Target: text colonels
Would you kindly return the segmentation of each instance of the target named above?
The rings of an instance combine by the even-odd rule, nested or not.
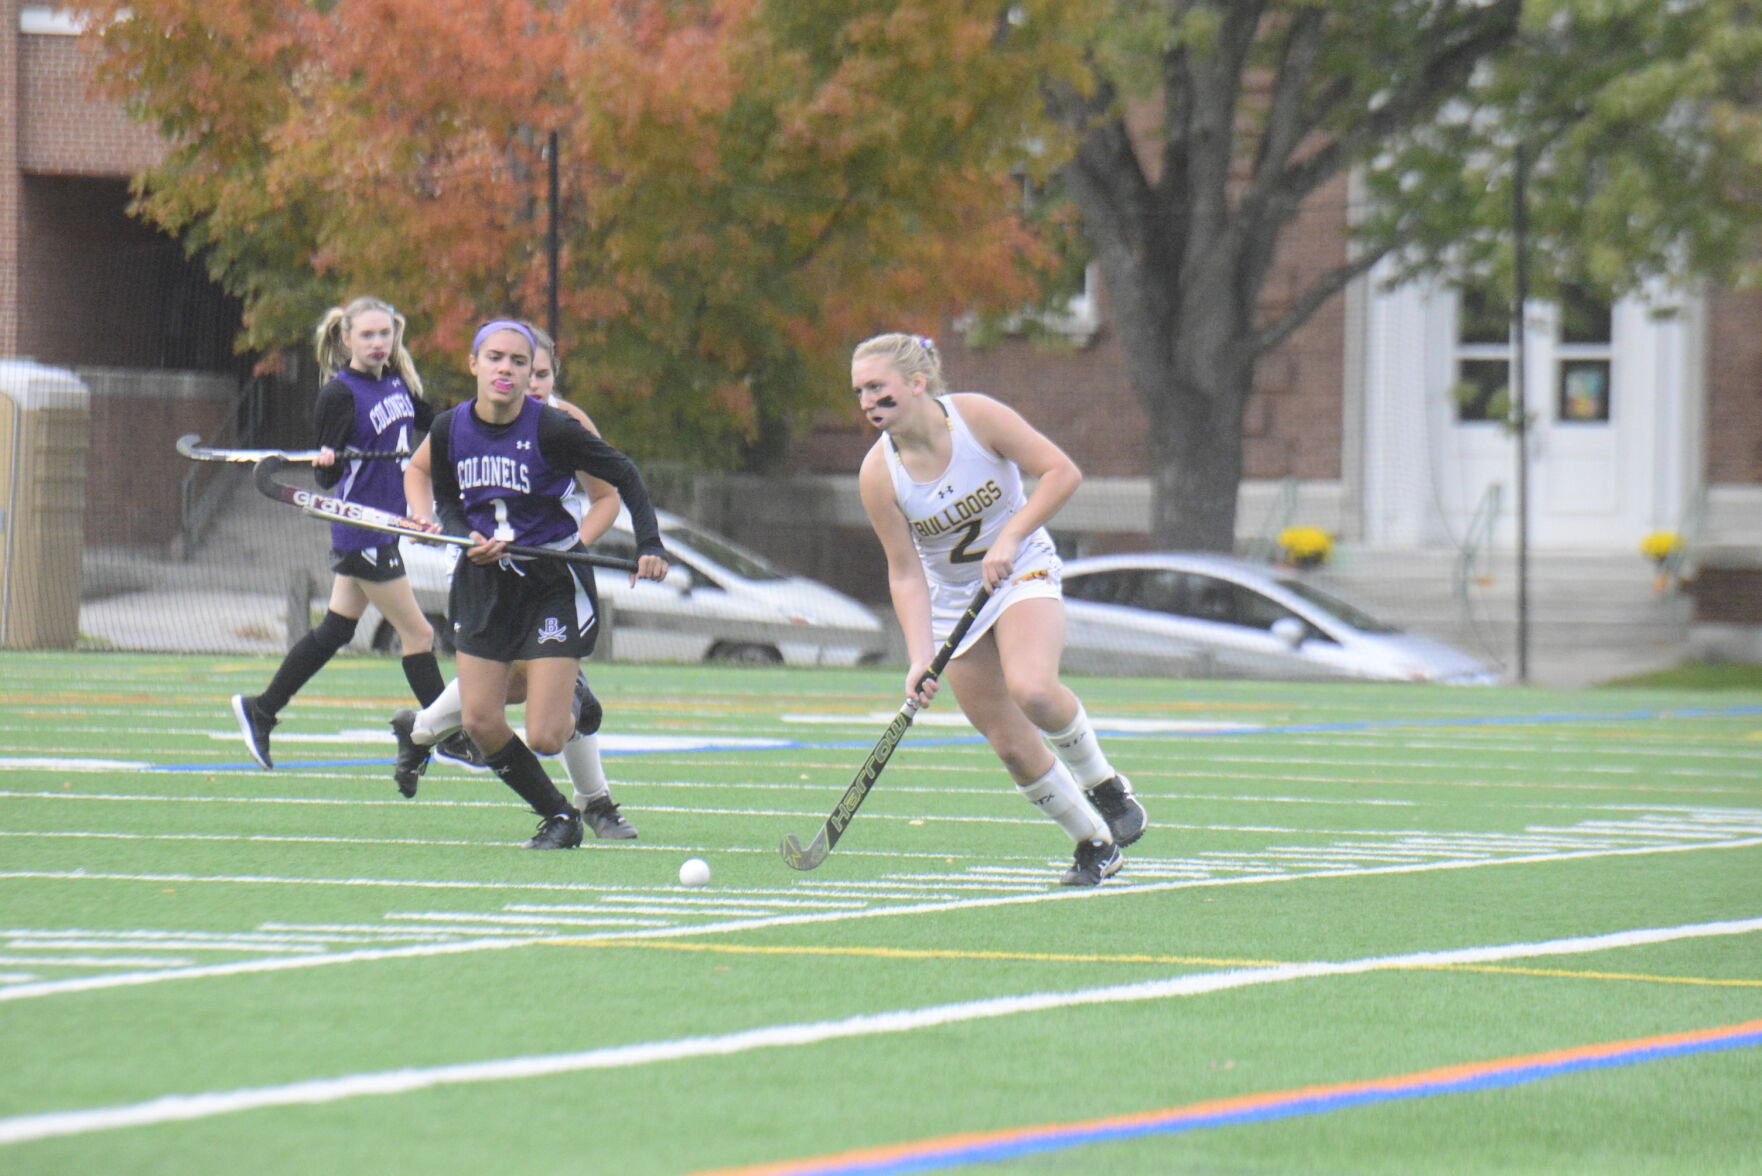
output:
[[[371,408],[369,414],[373,429],[379,433],[384,433],[392,423],[405,419],[415,420],[415,411],[413,403],[407,392],[385,397]]]
[[[509,457],[490,455],[458,458],[455,463],[458,482],[461,490],[486,487],[501,488],[524,493],[532,492],[528,464]]]
[[[986,508],[1002,499],[1003,493],[994,480],[988,480],[984,485],[965,497],[949,505],[936,515],[923,519],[910,520],[910,525],[916,534],[923,538],[931,538],[982,515]]]

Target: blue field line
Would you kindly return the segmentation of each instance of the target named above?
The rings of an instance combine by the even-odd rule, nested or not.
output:
[[[857,1158],[785,1167],[790,1176],[887,1176],[1001,1162],[1020,1157],[1151,1137],[1320,1115],[1372,1105],[1516,1087],[1571,1074],[1624,1067],[1685,1056],[1762,1046],[1762,1030],[1721,1037],[1653,1045],[1643,1044],[1621,1052],[1487,1070],[1459,1078],[1366,1088],[1362,1085],[1307,1093],[1299,1091],[1255,1105],[1194,1114],[1178,1112],[1146,1116],[1115,1124],[1074,1124],[1068,1129],[1033,1130],[1023,1138],[995,1140],[937,1150],[933,1141],[914,1153],[878,1159]]]
[[[1098,724],[1109,740],[1224,738],[1294,734],[1339,733],[1396,729],[1438,729],[1606,722],[1654,721],[1671,719],[1732,718],[1762,715],[1762,705],[1605,712],[1428,719],[1411,718],[1202,730],[1154,732],[1105,732],[1105,724]],[[709,754],[754,751],[750,746],[711,743],[695,748],[601,749],[604,757]],[[761,749],[766,752],[819,750],[860,750],[873,747],[873,740],[806,741],[780,740]],[[285,763],[280,766],[290,770],[320,770],[347,767],[381,766],[393,763],[392,757],[356,760],[325,760]],[[163,765],[148,769],[155,772],[179,773],[240,770],[257,766],[248,761],[235,764]],[[914,738],[913,746],[930,747],[970,746],[984,743],[982,735]]]

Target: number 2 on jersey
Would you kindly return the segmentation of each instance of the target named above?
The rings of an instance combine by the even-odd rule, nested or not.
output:
[[[970,545],[977,541],[983,520],[975,519],[966,525],[958,541],[950,553],[949,560],[951,564],[981,562],[989,549],[970,550]]]

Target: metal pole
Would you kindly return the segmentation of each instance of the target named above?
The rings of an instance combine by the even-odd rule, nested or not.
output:
[[[1515,151],[1513,184],[1514,296],[1512,311],[1514,336],[1513,367],[1511,383],[1511,423],[1516,441],[1516,648],[1517,678],[1520,683],[1528,683],[1529,625],[1528,586],[1529,500],[1528,415],[1525,391],[1527,359],[1525,312],[1529,288],[1528,227],[1526,186],[1529,161],[1525,147],[1521,143]]]
[[[549,133],[547,148],[548,162],[548,291],[547,328],[553,340],[559,339],[560,195],[559,162],[559,135],[555,130]]]

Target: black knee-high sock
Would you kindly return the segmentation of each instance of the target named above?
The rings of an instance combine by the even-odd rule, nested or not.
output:
[[[538,759],[516,734],[500,751],[486,757],[487,765],[540,816],[549,817],[570,811],[569,803],[556,788]]]
[[[423,707],[430,706],[445,690],[445,683],[434,654],[430,652],[406,655],[402,659],[402,669],[415,696]]]
[[[298,640],[286,656],[266,689],[257,698],[256,707],[262,713],[273,718],[309,680],[353,637],[357,624],[355,620],[327,611],[320,624]]]

